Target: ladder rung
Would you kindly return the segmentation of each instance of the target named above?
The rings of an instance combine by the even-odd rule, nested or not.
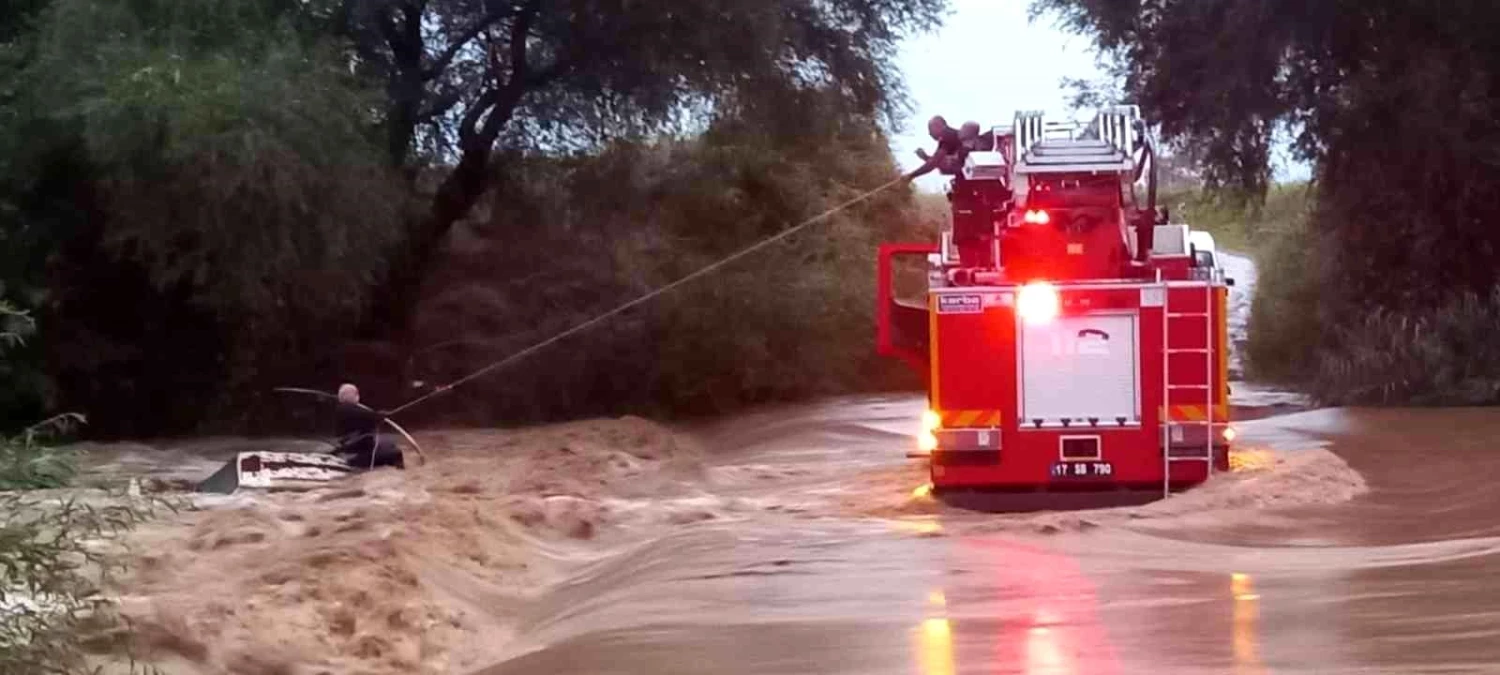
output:
[[[1175,349],[1167,349],[1166,353],[1170,354],[1179,353],[1192,353],[1201,354],[1210,352],[1211,350],[1204,348],[1179,348]]]
[[[1210,315],[1206,313],[1176,313],[1170,312],[1166,315],[1170,318],[1194,318],[1199,317],[1208,318]]]
[[[1168,385],[1168,389],[1208,389],[1210,385],[1204,384],[1177,384],[1173,385]]]
[[[1167,458],[1169,462],[1175,462],[1196,461],[1209,462],[1211,458],[1198,456],[1175,456]]]

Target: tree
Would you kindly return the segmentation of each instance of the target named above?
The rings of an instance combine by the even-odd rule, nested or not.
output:
[[[1240,0],[1139,0],[1124,3],[1101,0],[1039,0],[1035,10],[1060,12],[1075,28],[1092,33],[1102,49],[1115,58],[1128,91],[1169,135],[1199,148],[1210,187],[1235,187],[1261,195],[1270,177],[1269,148],[1278,125],[1295,128],[1297,153],[1315,165],[1320,198],[1319,223],[1340,284],[1357,285],[1379,304],[1410,306],[1454,288],[1484,293],[1497,281],[1496,251],[1500,249],[1500,230],[1486,225],[1500,198],[1494,179],[1500,172],[1500,135],[1490,123],[1500,106],[1490,93],[1500,65],[1500,46],[1488,37],[1500,14],[1491,4],[1468,2],[1440,8],[1401,1],[1318,3]]]
[[[1494,94],[1500,69],[1500,44],[1492,38],[1500,13],[1493,3],[1463,1],[1438,5],[1401,0],[1302,2],[1283,0],[1037,0],[1033,11],[1058,13],[1075,29],[1090,34],[1114,63],[1127,91],[1168,134],[1198,149],[1209,184],[1263,196],[1270,175],[1269,148],[1278,127],[1294,130],[1297,154],[1314,165],[1317,202],[1305,243],[1317,264],[1322,352],[1335,355],[1367,325],[1364,319],[1374,309],[1395,313],[1397,323],[1440,307],[1461,307],[1464,296],[1489,297],[1500,278],[1500,230],[1491,223],[1500,206],[1500,100]]]
[[[204,402],[233,405],[220,394],[237,392],[272,369],[303,369],[319,344],[355,322],[405,213],[405,188],[388,169],[371,134],[379,99],[350,74],[340,49],[297,4],[271,0],[148,0],[126,4],[101,0],[54,0],[37,12],[25,37],[27,56],[10,85],[15,117],[5,130],[11,152],[3,177],[20,207],[3,222],[6,238],[29,243],[25,257],[32,282],[47,288],[43,322],[52,371],[66,394],[65,406],[95,410],[96,431],[152,430],[168,411],[184,414],[183,425],[213,415]]]
[[[411,220],[371,325],[384,329],[404,329],[419,286],[451,226],[468,213],[494,180],[496,150],[523,151],[600,148],[608,139],[679,130],[729,102],[793,88],[833,87],[849,110],[894,118],[902,98],[891,60],[902,32],[927,28],[936,22],[947,0],[666,0],[645,3],[638,0],[346,0],[340,11],[362,70],[385,83],[387,99],[384,118],[389,160],[416,181],[428,167],[439,167],[425,215]]]
[[[615,142],[601,153],[565,158],[534,157],[509,160],[506,179],[488,194],[433,277],[414,323],[419,349],[410,378],[435,383],[453,380],[703,267],[892,179],[899,172],[885,136],[869,118],[836,114],[840,97],[815,90],[758,96],[752,105],[724,105],[707,131],[689,138]],[[776,244],[769,246],[524,360],[505,366],[503,375],[465,384],[464,395],[413,413],[439,415],[447,423],[530,421],[568,416],[635,414],[719,414],[749,404],[869,390],[905,381],[905,370],[869,349],[875,295],[874,257],[879,241],[936,236],[935,230],[922,230],[909,190],[886,190]],[[562,249],[567,256],[537,255]]]

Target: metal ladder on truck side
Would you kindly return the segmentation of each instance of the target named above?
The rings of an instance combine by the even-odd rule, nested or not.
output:
[[[1172,312],[1172,292],[1169,282],[1160,281],[1162,294],[1163,400],[1161,420],[1163,463],[1163,497],[1170,497],[1171,468],[1174,462],[1206,461],[1208,476],[1214,473],[1213,428],[1217,408],[1213,397],[1215,376],[1214,359],[1214,322],[1213,318],[1215,279],[1211,276],[1205,282],[1203,312]],[[1204,451],[1202,455],[1174,456],[1172,432],[1175,428],[1184,428],[1186,424],[1174,424],[1172,420],[1173,390],[1204,390],[1204,406],[1203,433]],[[1204,384],[1173,384],[1170,375],[1171,355],[1184,353],[1204,355]],[[1203,348],[1172,348],[1171,322],[1173,318],[1202,318],[1205,328],[1205,342]]]

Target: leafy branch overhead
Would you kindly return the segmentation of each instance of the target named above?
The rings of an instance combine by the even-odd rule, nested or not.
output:
[[[602,139],[669,128],[683,108],[717,104],[773,87],[837,85],[855,107],[890,114],[900,98],[892,59],[899,34],[934,26],[945,3],[939,0],[840,0],[815,4],[789,0],[673,0],[647,3],[629,0],[575,0],[567,2],[468,0],[348,0],[344,8],[348,31],[365,72],[386,83],[392,162],[405,166],[410,151],[419,148],[425,161],[445,161],[451,152],[477,149],[485,141],[493,143],[512,119],[525,129],[514,141],[596,147]]]
[[[484,219],[475,207],[541,158],[583,161],[614,145],[684,140],[725,121],[752,118],[779,137],[814,138],[795,102],[818,100],[818,113],[860,127],[872,139],[902,112],[904,100],[894,59],[901,37],[936,25],[948,0],[140,0],[28,0],[14,5],[0,33],[0,235],[6,243],[0,281],[37,312],[49,338],[28,351],[26,365],[46,375],[27,417],[42,416],[40,400],[90,412],[94,431],[153,433],[166,415],[176,431],[203,419],[240,419],[268,386],[343,369],[341,350],[353,340],[381,353],[382,365],[407,362],[410,350],[413,318],[440,274],[455,223]]]
[[[402,324],[439,245],[453,224],[467,215],[494,179],[496,150],[538,151],[597,150],[611,139],[705,127],[706,120],[787,90],[825,89],[839,94],[842,112],[889,121],[897,118],[903,100],[892,58],[903,33],[930,28],[939,19],[946,0],[833,0],[813,4],[797,0],[574,0],[567,2],[468,0],[348,0],[343,13],[363,74],[384,83],[388,102],[383,117],[389,161],[414,177],[435,166],[437,184],[424,217],[413,219],[382,298],[386,308],[374,318],[388,327]]]
[[[1305,327],[1287,344],[1300,346],[1293,369],[1323,373],[1325,381],[1346,383],[1356,399],[1367,399],[1368,391],[1422,390],[1441,399],[1443,386],[1411,387],[1395,374],[1403,368],[1430,373],[1436,363],[1456,361],[1449,382],[1500,382],[1488,359],[1474,357],[1465,328],[1493,325],[1490,300],[1500,282],[1500,229],[1492,225],[1500,204],[1500,101],[1493,93],[1500,74],[1500,42],[1494,38],[1500,7],[1482,2],[1424,3],[1395,0],[1033,0],[1034,12],[1058,15],[1069,26],[1089,36],[1113,63],[1126,94],[1161,124],[1164,134],[1188,146],[1210,188],[1229,188],[1260,203],[1272,176],[1270,161],[1278,132],[1291,132],[1296,156],[1312,165],[1316,200],[1307,226],[1284,229],[1293,240],[1277,246],[1272,265],[1296,272],[1295,291],[1279,297],[1273,286],[1263,287],[1256,298],[1282,297],[1299,303],[1274,325]],[[1419,336],[1401,334],[1400,325],[1446,326]],[[1379,358],[1348,360],[1349,353],[1382,354]],[[1286,275],[1266,275],[1269,284],[1288,283]],[[1287,265],[1288,254],[1307,261],[1305,265]],[[1500,397],[1484,385],[1482,401]],[[1370,321],[1371,314],[1400,319]]]

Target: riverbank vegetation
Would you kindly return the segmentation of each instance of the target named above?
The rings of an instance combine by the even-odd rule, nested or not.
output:
[[[1126,93],[1174,144],[1192,150],[1206,188],[1232,204],[1261,204],[1268,195],[1272,143],[1281,132],[1290,132],[1295,154],[1312,167],[1315,189],[1305,219],[1286,218],[1255,243],[1262,266],[1251,339],[1253,369],[1302,386],[1334,404],[1500,403],[1500,360],[1488,336],[1500,311],[1500,230],[1491,225],[1500,208],[1500,166],[1491,160],[1500,149],[1499,100],[1489,94],[1500,68],[1500,49],[1490,31],[1500,13],[1484,3],[1437,8],[1412,3],[1374,2],[1314,8],[1303,3],[1236,0],[1173,0],[1144,5],[1081,0],[1039,0],[1033,6],[1095,39]]]
[[[265,394],[276,385],[330,387],[345,379],[360,381],[370,402],[390,407],[895,178],[885,133],[901,120],[905,101],[892,58],[900,37],[935,26],[946,0],[837,0],[811,5],[790,0],[670,0],[628,10],[592,2],[583,12],[560,3],[340,0],[289,3],[266,0],[28,0],[5,8],[0,29],[0,295],[34,314],[40,331],[0,374],[0,409],[11,428],[59,409],[85,412],[94,435],[118,436],[266,429],[304,401],[276,401]],[[873,243],[920,222],[910,190],[898,187],[714,275],[554,346],[414,415],[485,423],[625,412],[694,413],[811,394],[881,388],[902,377],[898,366],[871,359]]]
[[[115,639],[124,623],[104,589],[111,573],[120,569],[120,560],[103,547],[103,541],[128,529],[151,514],[153,504],[120,503],[93,505],[36,491],[67,487],[77,473],[76,456],[47,443],[83,421],[79,415],[66,414],[33,423],[14,435],[0,437],[0,672],[18,675],[89,673],[89,655],[131,653],[129,642]],[[23,342],[31,323],[29,316],[0,301],[0,355]],[[139,672],[132,661],[130,672]]]

